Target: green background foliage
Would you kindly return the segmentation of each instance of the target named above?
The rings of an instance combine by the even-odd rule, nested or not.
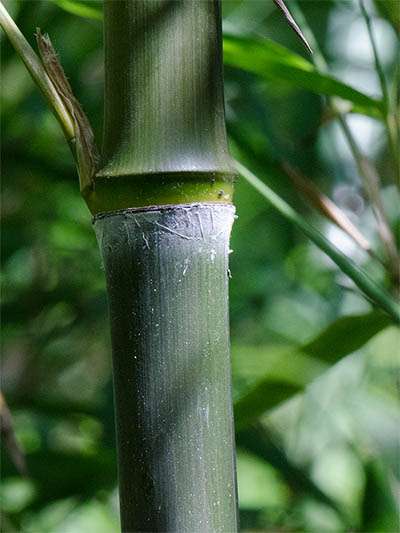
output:
[[[400,481],[398,465],[400,415],[397,389],[400,335],[390,318],[374,307],[324,254],[264,200],[243,178],[236,183],[235,201],[238,216],[232,236],[230,299],[233,372],[241,529],[263,531],[395,531],[398,521],[395,489]],[[2,531],[51,532],[92,531],[110,533],[119,530],[109,339],[104,277],[89,213],[81,198],[73,162],[58,125],[9,43],[1,35],[2,83],[2,310],[2,389],[13,416],[15,434],[26,457],[28,476],[20,476],[5,445],[2,450]],[[332,199],[363,232],[380,258],[385,252],[362,181],[334,113],[328,112],[325,97],[340,97],[336,104],[348,115],[351,132],[379,170],[384,210],[395,234],[400,226],[395,166],[390,156],[384,122],[386,111],[365,24],[357,1],[308,1],[299,4],[329,64],[329,76],[317,69],[270,0],[224,0],[225,70],[227,124],[233,154],[389,292],[397,290],[383,266],[358,248],[345,234],[308,207],[282,169],[281,162],[293,164]],[[97,137],[101,140],[103,75],[101,1],[22,1],[12,0],[6,5],[31,44],[36,25],[50,34],[77,97],[90,118]],[[391,93],[396,79],[396,53],[399,48],[395,1],[368,5],[383,67]]]

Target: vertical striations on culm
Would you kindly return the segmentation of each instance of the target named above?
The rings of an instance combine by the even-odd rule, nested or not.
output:
[[[221,13],[220,2],[215,0],[118,0],[105,0],[105,56],[106,64],[105,95],[105,131],[103,152],[104,166],[98,174],[104,176],[151,174],[170,172],[233,172],[226,139],[223,92],[221,30]]]
[[[122,528],[124,532],[141,531],[153,532],[172,531],[184,533],[229,533],[237,530],[235,469],[229,346],[228,293],[228,253],[230,232],[234,216],[234,208],[228,205],[198,204],[141,209],[129,209],[96,217],[94,222],[105,265],[111,319],[117,432],[119,455],[119,472]]]
[[[94,186],[85,196],[92,214],[132,207],[203,202],[230,203],[232,199],[233,183],[236,172],[229,153],[225,124],[223,80],[221,2],[216,0],[104,0],[105,71],[105,105],[104,138],[101,163],[94,178]]]

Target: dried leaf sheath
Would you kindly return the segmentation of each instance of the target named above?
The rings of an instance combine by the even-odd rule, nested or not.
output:
[[[75,142],[75,151],[80,181],[80,188],[82,193],[85,194],[87,189],[93,187],[93,180],[99,160],[99,155],[95,144],[94,135],[90,124],[80,104],[74,95],[71,87],[59,61],[55,50],[48,35],[43,35],[37,27],[36,38],[41,59],[44,67],[50,79],[54,85],[60,97],[71,116],[74,122]]]

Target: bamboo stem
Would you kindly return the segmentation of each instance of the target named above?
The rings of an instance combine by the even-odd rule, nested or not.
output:
[[[228,152],[224,119],[220,4],[218,0],[169,1],[163,0],[107,0],[104,5],[105,47],[105,122],[102,166],[95,176],[93,189],[86,199],[95,216],[94,223],[105,266],[111,321],[118,452],[121,521],[123,531],[179,531],[183,533],[232,532],[237,530],[236,490],[229,348],[228,293],[228,245],[234,210],[231,201],[235,170]]]
[[[230,204],[232,196],[232,180],[235,172],[228,151],[224,118],[222,66],[222,35],[220,5],[218,0],[171,1],[157,0],[107,0],[104,5],[105,39],[105,127],[102,168],[97,172],[93,194],[89,201],[93,213],[132,207],[204,201]]]
[[[237,528],[235,475],[228,326],[228,245],[234,210],[233,206],[201,204],[163,208],[131,209],[95,217],[95,228],[103,257],[107,281],[113,344],[113,367],[118,445],[121,518],[123,531],[176,531],[188,533],[234,532]]]

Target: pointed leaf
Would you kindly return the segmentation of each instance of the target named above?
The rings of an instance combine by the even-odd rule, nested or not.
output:
[[[314,65],[299,55],[292,52],[283,46],[266,39],[261,40],[224,35],[224,60],[227,65],[254,73],[266,80],[271,81],[285,83],[295,88],[308,90],[318,94],[337,97],[350,102],[353,106],[350,110],[378,118],[382,118],[384,110],[383,102],[365,94],[342,82],[330,75],[319,72]]]
[[[301,347],[290,351],[281,357],[288,359],[292,357],[295,361],[298,353],[306,354],[332,365],[364,345],[375,335],[391,324],[390,318],[380,312],[372,312],[367,314],[340,318],[326,329],[310,342]],[[297,378],[289,370],[286,380],[284,375],[275,375],[270,372],[248,389],[243,394],[234,404],[235,418],[235,427],[240,430],[257,420],[261,415],[300,392],[314,379],[323,372],[326,368],[315,366],[312,372],[298,373]]]
[[[371,312],[370,314],[354,316],[348,316],[340,318],[332,324],[317,337],[309,343],[301,348],[302,352],[326,362],[333,364],[343,357],[359,349],[373,337],[387,326],[391,325],[391,321],[388,316],[378,312]]]
[[[304,388],[300,385],[294,384],[283,381],[271,381],[269,376],[267,379],[261,381],[257,384],[246,394],[235,403],[234,409],[235,417],[235,428],[239,431],[245,427],[257,420],[266,410],[270,409],[292,397]]]

